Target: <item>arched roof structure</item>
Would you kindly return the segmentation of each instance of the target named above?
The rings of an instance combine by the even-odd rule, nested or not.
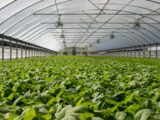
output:
[[[127,47],[147,44],[160,43],[160,0],[0,0],[0,34],[2,34],[25,41],[33,43],[50,49],[59,50],[65,47],[88,47],[90,51],[110,50],[111,49]]]

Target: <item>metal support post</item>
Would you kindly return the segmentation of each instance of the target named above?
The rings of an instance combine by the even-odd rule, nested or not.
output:
[[[143,58],[147,57],[145,55],[145,45],[143,48]]]
[[[21,43],[21,58],[23,58],[23,47],[22,44],[24,43]]]
[[[136,47],[134,47],[134,59],[136,56]]]
[[[151,58],[151,44],[149,47],[149,58]]]
[[[36,58],[37,56],[37,46],[35,52]]]
[[[32,58],[33,56],[33,49],[32,47],[31,56]]]
[[[34,47],[34,58],[35,56],[35,45]]]
[[[16,59],[18,59],[18,48],[17,39],[16,42]]]
[[[127,58],[128,56],[128,50],[126,48],[127,52]]]
[[[158,45],[156,43],[156,48],[155,55],[156,53],[156,58],[158,58]]]
[[[12,60],[12,42],[10,38],[10,60]]]
[[[27,57],[27,53],[26,42],[25,45],[25,59]]]
[[[2,60],[4,60],[4,38],[2,36]]]
[[[140,52],[141,52],[141,48],[140,47],[138,54],[139,52],[139,59],[141,57]]]
[[[130,57],[132,58],[133,57],[132,54],[132,48],[130,48]]]
[[[31,56],[30,45],[28,49],[29,53],[29,59]]]

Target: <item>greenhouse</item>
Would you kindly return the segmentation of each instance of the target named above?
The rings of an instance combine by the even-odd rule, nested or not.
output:
[[[160,0],[0,0],[0,120],[160,120]]]

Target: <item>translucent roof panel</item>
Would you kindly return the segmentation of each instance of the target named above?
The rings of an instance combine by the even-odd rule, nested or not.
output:
[[[126,47],[148,44],[156,43],[160,43],[160,0],[0,0],[0,34],[6,35],[36,44],[40,45],[44,47],[52,49],[57,51],[66,47],[88,47],[90,51],[108,50],[110,49]]]

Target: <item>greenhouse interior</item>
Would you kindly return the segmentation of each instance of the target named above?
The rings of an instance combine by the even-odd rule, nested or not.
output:
[[[0,120],[160,120],[160,0],[0,0]]]

